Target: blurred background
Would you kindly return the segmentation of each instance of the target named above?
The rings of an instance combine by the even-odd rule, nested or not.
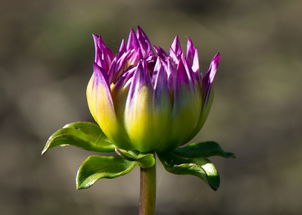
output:
[[[126,38],[130,29],[141,25],[153,43],[168,48],[176,34],[180,36],[184,45],[186,36],[191,36],[199,50],[201,67],[205,72],[213,55],[218,51],[223,55],[216,81],[216,95],[211,113],[204,128],[195,139],[200,141],[216,140],[227,150],[237,153],[237,159],[213,159],[220,171],[222,183],[220,189],[215,192],[197,178],[190,176],[176,176],[165,171],[158,162],[158,184],[157,215],[193,215],[202,214],[221,215],[302,214],[302,134],[301,105],[302,53],[301,0],[232,0],[193,0],[187,1],[177,0],[127,1],[119,0],[103,1],[57,0],[9,1],[1,0],[0,15],[0,136],[1,140],[0,161],[0,213],[4,215],[46,215],[87,214],[94,215],[137,214],[139,186],[139,172],[137,167],[131,174],[112,180],[103,179],[90,189],[79,191],[75,190],[75,179],[77,168],[90,153],[74,148],[56,148],[41,158],[40,153],[49,135],[68,122],[83,120],[92,121],[86,102],[85,89],[91,75],[94,51],[91,33],[101,34],[110,48],[117,50],[121,39]]]

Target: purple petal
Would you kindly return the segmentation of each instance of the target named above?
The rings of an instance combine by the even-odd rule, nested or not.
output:
[[[111,66],[108,73],[109,73],[109,83],[114,82],[116,82],[118,79],[127,68],[130,55],[132,54],[134,50],[129,50],[131,51],[127,51],[120,56],[118,54],[113,60]]]
[[[213,58],[210,65],[208,70],[207,72],[202,79],[202,87],[206,101],[209,96],[212,84],[213,84],[214,78],[217,71],[218,65],[219,67],[220,57],[220,53],[217,53]]]
[[[153,46],[154,49],[156,53],[162,60],[166,61],[166,59],[168,56],[168,55],[161,47]]]
[[[136,49],[138,49],[140,47],[134,30],[132,28],[129,34],[127,45],[127,50]]]
[[[182,61],[180,61],[177,67],[176,74],[176,89],[175,89],[176,91],[180,89],[183,84],[188,84],[189,82],[189,78],[187,74],[186,70]]]
[[[191,39],[192,38],[188,38],[187,43],[187,53],[186,53],[189,64],[192,68],[193,72],[198,73],[199,73],[199,65],[198,52]]]
[[[147,66],[145,62],[141,61],[137,66],[134,75],[131,80],[131,84],[129,88],[129,91],[127,96],[125,109],[124,114],[124,122],[127,133],[131,141],[131,144],[138,150],[142,152],[149,152],[152,148],[152,144],[154,140],[150,138],[150,134],[152,134],[153,124],[153,120],[152,116],[153,108],[152,103],[153,105],[153,90],[151,85],[150,76],[146,68]]]
[[[153,94],[153,104],[152,109],[153,111],[152,116],[153,120],[152,121],[154,125],[152,133],[157,144],[157,148],[162,150],[167,147],[166,143],[170,140],[171,122],[172,118],[171,116],[172,110],[172,94],[170,94],[168,87],[167,73],[165,69],[165,63],[158,56],[156,63],[154,67],[153,76],[153,89],[154,87]],[[167,135],[161,135],[165,133]]]
[[[115,82],[116,78],[117,64],[117,55],[112,61],[110,67],[108,71],[108,83],[110,83]]]
[[[174,91],[174,86],[176,82],[176,77],[177,73],[175,64],[173,63],[171,58],[168,58],[167,60],[167,64],[163,66],[165,66],[165,70],[167,74],[168,78],[168,87],[171,92]]]
[[[172,113],[172,120],[171,137],[173,142],[177,145],[185,143],[191,135],[192,132],[197,124],[202,108],[202,100],[199,88],[195,88],[194,82],[190,80],[183,61],[182,59],[177,67],[176,74],[176,80],[174,83],[173,106]]]
[[[149,39],[143,30],[138,26],[137,34],[137,38],[139,43],[144,57],[149,56],[147,55],[153,54],[152,46],[150,41]]]
[[[128,68],[120,77],[117,81],[115,87],[116,88],[126,88],[130,85],[135,71],[136,71],[136,67],[131,67],[133,68]]]
[[[177,56],[180,56],[182,53],[182,51],[180,43],[178,36],[176,36],[173,41],[171,47],[171,48]]]
[[[109,105],[108,110],[114,110],[113,102],[112,99],[107,79],[106,75],[107,75],[105,70],[97,65],[98,64],[94,63],[93,68],[93,74],[87,88],[87,95],[88,103],[90,111],[95,119],[99,124],[100,120],[100,114],[97,110],[99,104],[101,100],[99,99],[101,96],[103,101],[108,103]],[[102,95],[98,95],[98,88],[102,88],[104,93]]]
[[[167,74],[164,67],[162,62],[159,57],[157,60],[154,69],[154,73],[152,79],[154,91],[154,101],[155,107],[159,101],[160,103],[161,97],[162,97],[164,93],[168,94],[168,79]]]
[[[189,81],[193,83],[195,81],[195,77],[193,73],[192,68],[189,66],[187,61],[184,55],[181,55],[181,62],[182,62],[186,72],[187,76],[189,80]]]
[[[95,49],[95,58],[94,62],[96,63],[100,66],[103,66],[101,65],[102,63],[102,57],[101,57],[103,50],[102,50],[100,45],[99,44],[103,42],[102,37],[100,35],[94,34],[92,35],[93,37]]]
[[[113,54],[112,50],[107,47],[103,41],[102,37],[100,35],[94,34],[93,33],[93,37],[95,49],[95,63],[96,63],[101,67],[107,70],[108,70],[110,65],[113,58]]]
[[[131,52],[131,54],[129,56],[129,65],[135,65],[140,61],[138,60],[142,59],[142,54],[140,49],[135,49],[130,50]]]
[[[153,73],[152,78],[152,82],[154,89],[156,89],[162,85],[164,83],[166,86],[167,84],[167,74],[165,70],[165,68],[161,59],[158,57],[155,64]]]
[[[131,102],[132,99],[142,86],[146,86],[150,88],[152,87],[151,83],[150,76],[146,70],[146,67],[145,62],[140,62],[137,66],[132,79],[128,95],[127,102]]]
[[[193,61],[194,54],[196,49],[191,38],[189,37],[188,36],[187,42],[187,46],[186,55],[190,63],[194,62]]]
[[[126,50],[126,44],[124,38],[121,42],[119,49],[119,55],[123,54]]]
[[[118,58],[117,63],[118,66],[117,67],[118,71],[119,70],[123,67],[124,67],[127,62],[133,51],[131,50],[132,51],[128,51],[126,52]]]
[[[93,74],[95,78],[94,81],[95,79],[95,84],[98,85],[99,83],[104,84],[106,83],[107,87],[109,86],[108,77],[108,75],[105,69],[97,65],[97,63],[94,63],[93,68]]]
[[[220,53],[217,53],[213,58],[210,65],[209,69],[205,76],[205,79],[208,75],[209,83],[211,84],[213,83],[215,75],[217,71],[218,65],[219,67],[220,59]]]
[[[179,57],[174,51],[171,47],[170,49],[170,53],[169,53],[171,58],[176,66],[177,65],[179,64]]]
[[[120,148],[128,149],[131,147],[128,145],[129,141],[126,132],[121,122],[116,113],[114,101],[111,92],[110,88],[107,81],[106,74],[105,70],[94,63],[94,71],[92,76],[88,84],[86,93],[88,105],[91,113],[94,118],[99,125],[106,136],[111,140]]]

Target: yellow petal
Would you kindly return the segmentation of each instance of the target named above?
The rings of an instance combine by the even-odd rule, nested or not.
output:
[[[87,99],[89,108],[92,115],[100,127],[107,137],[113,141],[118,147],[127,149],[129,148],[128,143],[128,139],[125,132],[119,122],[116,115],[115,110],[112,99],[110,90],[102,73],[99,67],[95,65],[94,72],[88,84],[86,94],[87,92]]]

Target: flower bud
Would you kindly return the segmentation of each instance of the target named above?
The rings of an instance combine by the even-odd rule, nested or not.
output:
[[[136,150],[142,152],[161,152],[171,150],[188,142],[199,132],[207,117],[213,96],[212,89],[213,80],[219,63],[220,55],[216,54],[211,63],[208,71],[203,75],[199,70],[198,53],[190,37],[187,42],[187,51],[183,54],[178,37],[175,38],[168,53],[162,49],[152,45],[147,36],[139,26],[137,31],[131,30],[129,36],[127,45],[123,39],[118,53],[114,56],[112,51],[104,44],[101,36],[93,35],[95,46],[95,58],[93,74],[87,88],[87,98],[90,111],[95,120],[108,138],[119,148]]]

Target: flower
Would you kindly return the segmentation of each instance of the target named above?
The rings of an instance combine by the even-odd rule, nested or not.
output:
[[[187,38],[187,49],[185,54],[182,50],[179,39],[176,35],[168,53],[158,46],[153,46],[144,31],[140,27],[135,31],[131,29],[127,43],[123,39],[118,52],[115,56],[110,48],[106,46],[101,36],[93,34],[95,49],[95,57],[92,76],[87,87],[87,98],[90,111],[95,120],[108,138],[119,148],[139,151],[144,153],[149,152],[161,152],[172,150],[178,146],[185,144],[197,134],[206,120],[211,104],[213,80],[219,63],[220,56],[218,52],[212,60],[208,70],[204,75],[200,72],[198,56],[198,52],[191,39]]]

